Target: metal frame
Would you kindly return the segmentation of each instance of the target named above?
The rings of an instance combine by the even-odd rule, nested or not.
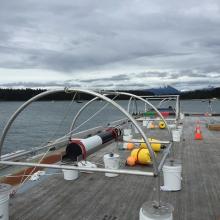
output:
[[[164,99],[164,101],[168,99],[169,100],[176,100],[176,116],[175,118],[177,125],[180,119],[180,95],[157,95],[155,96],[141,96],[142,98],[146,98],[152,100],[158,100],[162,99],[162,102]]]
[[[24,162],[3,161],[0,161],[0,164],[5,165],[26,166],[24,167],[38,167],[45,168],[60,169],[73,170],[93,172],[105,172],[117,174],[127,174],[131,175],[150,176],[154,177],[154,173],[152,172],[147,172],[138,170],[134,170],[120,169],[115,170],[103,168],[99,168],[81,167],[73,166],[69,165],[45,164],[40,164]]]
[[[160,112],[149,102],[143,98],[133,94],[122,92],[109,92],[108,94],[122,95],[126,95],[140,100],[144,102],[154,109],[164,122],[166,125],[171,138],[170,137],[170,142],[169,146],[159,165],[157,161],[154,152],[148,139],[138,123],[125,109],[115,102],[107,97],[103,94],[96,92],[88,90],[75,88],[70,88],[67,92],[80,92],[95,96],[96,98],[93,99],[85,105],[80,110],[74,119],[71,127],[73,127],[76,119],[85,107],[89,105],[94,100],[99,98],[106,101],[114,106],[126,116],[132,123],[141,135],[145,142],[149,151],[152,160],[153,166],[153,172],[144,172],[136,170],[112,170],[101,168],[82,168],[70,166],[62,165],[43,164],[35,163],[20,162],[4,161],[0,160],[0,164],[21,166],[38,167],[61,169],[77,170],[86,171],[105,172],[123,174],[129,174],[149,176],[155,176],[157,190],[156,195],[156,206],[160,207],[160,172],[164,162],[172,146],[172,137],[171,132],[168,126],[166,121]],[[60,90],[47,91],[40,94],[32,98],[19,107],[10,118],[7,123],[3,130],[0,142],[0,157],[5,138],[12,124],[16,118],[28,105],[37,100],[45,96],[56,93],[66,92],[66,89],[58,89]]]

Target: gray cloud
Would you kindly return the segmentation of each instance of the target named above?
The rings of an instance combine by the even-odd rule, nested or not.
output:
[[[82,80],[78,79],[77,81],[84,83],[90,83],[97,82],[112,81],[123,81],[128,80],[130,79],[128,75],[124,74],[120,74],[115,76],[109,77],[102,77],[94,79],[88,79]],[[102,75],[101,73],[97,75]]]
[[[74,83],[76,84],[72,83],[62,82],[61,83],[57,82],[50,82],[42,83],[26,82],[17,82],[15,83],[0,83],[0,86],[4,87],[8,87],[10,88],[15,87],[32,88],[46,88],[53,87],[57,88],[58,87],[80,87],[80,84]]]
[[[45,72],[52,71],[63,74],[63,82],[74,79],[82,86],[103,86],[107,80],[107,87],[146,86],[151,87],[155,85],[168,84],[176,85],[179,89],[193,86],[205,85],[200,82],[201,77],[204,81],[220,86],[218,81],[213,79],[220,76],[220,31],[219,27],[220,21],[220,4],[218,0],[209,1],[187,0],[183,3],[179,1],[166,2],[166,4],[161,0],[154,2],[146,0],[138,1],[117,0],[109,1],[88,0],[82,1],[34,1],[23,0],[19,1],[1,1],[0,14],[0,70],[1,78],[6,81],[8,77],[13,78],[10,71],[19,71],[32,70],[40,70]],[[21,80],[33,86],[35,82],[30,82],[22,78]],[[45,82],[49,85],[53,79]],[[83,77],[82,73],[88,76]]]

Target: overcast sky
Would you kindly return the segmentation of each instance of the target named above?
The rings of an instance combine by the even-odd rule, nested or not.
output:
[[[45,87],[70,86],[90,88],[127,89],[139,89],[170,85],[182,90],[213,86],[220,86],[220,0],[187,0],[183,1],[145,0],[48,0],[0,0],[1,5],[0,12],[0,86],[17,87]]]

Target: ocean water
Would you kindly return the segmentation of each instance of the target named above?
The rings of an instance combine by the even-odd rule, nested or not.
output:
[[[44,101],[40,102],[34,102],[29,106],[17,117],[8,133],[3,146],[3,154],[17,150],[26,149],[30,149],[34,147],[42,146],[51,140],[62,136],[68,133],[70,126],[75,115],[86,102],[79,103],[68,101]],[[88,120],[92,115],[97,114],[96,116],[79,128],[76,132],[101,125],[105,125],[114,120],[124,118],[123,114],[109,103],[106,107],[106,102],[100,101],[95,101],[85,109],[76,123],[76,127],[82,124],[83,122]],[[1,134],[5,125],[10,117],[23,102],[0,102],[0,130]],[[202,113],[209,111],[208,101],[203,100],[185,100],[181,102],[181,110],[184,112],[198,112]],[[217,100],[212,103],[212,111],[220,114],[220,100]],[[117,101],[122,107],[127,108],[128,101]],[[138,102],[138,111],[142,111],[145,105],[141,102]],[[174,106],[174,103],[168,102],[162,107]],[[130,109],[134,108],[133,103]],[[155,102],[153,103],[156,105],[159,103]],[[104,109],[100,111],[103,107]]]

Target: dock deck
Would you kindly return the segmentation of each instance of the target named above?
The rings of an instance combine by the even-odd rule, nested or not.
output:
[[[80,178],[74,181],[65,181],[62,175],[53,175],[46,178],[28,190],[18,192],[14,197],[10,199],[10,219],[29,220],[45,219],[62,220],[139,220],[139,209],[145,201],[152,201],[154,197],[154,178],[137,176],[123,175],[112,178],[105,177],[103,173],[81,173]],[[178,158],[182,159],[183,171],[182,190],[177,192],[161,192],[161,200],[170,203],[174,206],[174,220],[220,220],[220,136],[218,131],[210,131],[205,126],[205,122],[210,118],[185,117],[184,124],[182,142],[175,145],[175,153]],[[115,149],[112,143],[111,145],[90,156],[89,160],[98,162],[102,162],[102,157],[104,153]],[[195,122],[199,119],[201,122],[201,127],[204,139],[195,141],[194,136]],[[161,184],[163,184],[162,176],[161,178]]]

